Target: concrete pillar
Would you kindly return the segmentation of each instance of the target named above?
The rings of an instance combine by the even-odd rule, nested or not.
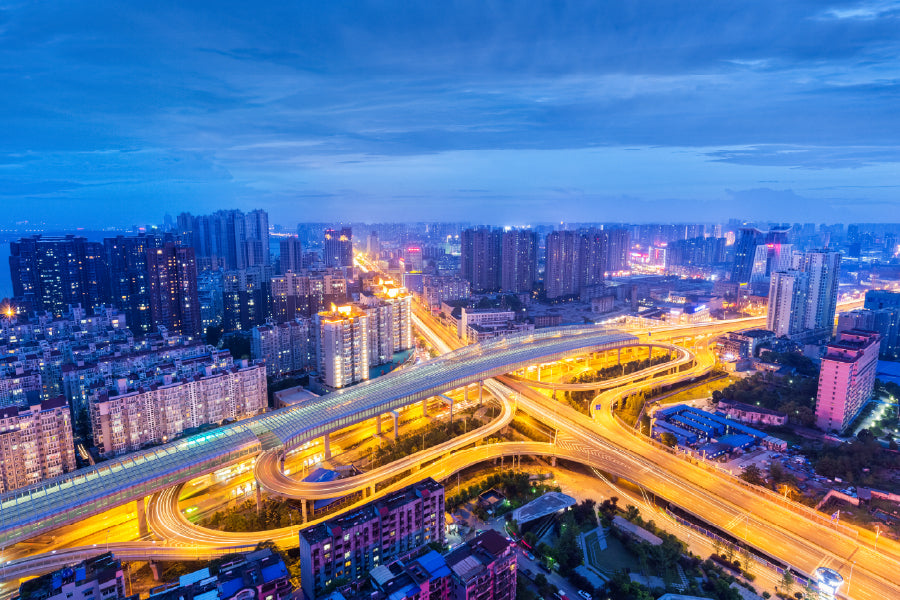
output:
[[[424,398],[422,401],[422,416],[426,418],[428,417],[428,410],[427,406],[428,398]]]
[[[468,403],[469,398],[470,386],[471,385],[467,384],[464,389],[464,401]],[[524,369],[523,371],[523,376],[524,374]]]
[[[159,570],[157,562],[149,561],[149,564],[154,581],[159,581]]]
[[[258,484],[256,484],[255,492],[256,506],[258,515],[261,513],[262,498],[261,497],[261,489]]]
[[[324,458],[327,460],[331,458],[330,439],[330,434],[326,433],[324,436]]]
[[[380,436],[382,433],[382,415],[378,415],[375,417],[376,431],[376,435]]]
[[[375,493],[375,488],[374,484],[372,485],[371,485],[366,488],[367,496],[368,497],[373,497]]]
[[[301,499],[302,517],[302,522],[305,524],[308,520],[308,499]]]
[[[393,433],[395,443],[399,437],[399,412],[395,410],[390,412],[393,420]]]
[[[483,402],[483,380],[479,380],[478,385],[478,399],[479,407],[482,406]]]
[[[617,349],[617,365],[621,365],[621,355],[622,349],[621,347]]]
[[[557,465],[557,458],[558,457],[555,456],[551,457],[551,465],[552,467],[556,467]]]
[[[287,452],[282,452],[279,457],[279,466],[282,473],[285,471],[286,453]]]
[[[452,427],[453,422],[454,402],[452,398],[448,396],[449,401],[450,405],[449,420],[451,427]]]
[[[136,500],[135,503],[139,529],[139,535],[142,537],[149,534],[149,530],[146,516],[145,501],[143,497]]]

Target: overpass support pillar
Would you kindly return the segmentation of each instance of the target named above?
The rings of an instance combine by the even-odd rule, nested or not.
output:
[[[145,498],[141,497],[135,501],[137,520],[138,520],[139,534],[142,537],[148,535],[149,531],[146,514]]]
[[[454,412],[454,402],[452,398],[448,396],[450,405],[449,418],[449,422],[452,429],[453,422]]]
[[[551,457],[551,465],[552,467],[556,467],[557,465],[557,458],[558,457],[555,456]]]
[[[621,365],[621,351],[622,351],[621,347],[617,349],[617,365]]]
[[[149,561],[149,565],[154,581],[159,581],[159,570],[158,565],[157,563],[153,561]]]
[[[375,418],[376,431],[376,435],[381,436],[382,432],[382,415],[378,414]]]
[[[422,401],[422,416],[426,418],[428,417],[428,399],[430,398],[424,398]]]
[[[478,385],[478,401],[479,407],[482,406],[483,402],[483,380],[479,380]]]
[[[262,492],[260,486],[257,484],[255,484],[255,494],[257,514],[261,514],[262,502],[262,498],[261,496]]]
[[[366,497],[373,497],[375,494],[375,488],[374,484],[372,485],[367,487],[366,490]]]
[[[326,433],[324,436],[324,458],[327,460],[331,458],[330,438],[330,434]]]
[[[398,411],[394,410],[390,412],[393,420],[393,434],[395,443],[399,439],[399,415]]]
[[[308,500],[304,498],[301,500],[302,520],[304,524],[308,522]]]
[[[285,471],[286,453],[287,452],[282,452],[279,456],[279,464],[280,470],[282,473]]]
[[[467,384],[464,389],[465,390],[464,395],[464,401],[468,403],[469,398],[470,386],[471,385]]]

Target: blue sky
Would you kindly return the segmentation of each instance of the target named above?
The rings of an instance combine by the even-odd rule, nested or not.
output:
[[[827,1],[607,2],[472,1],[374,2],[0,2],[0,203],[7,218],[91,227],[161,221],[162,214],[232,207],[269,209],[273,222],[290,224],[303,220],[465,220],[508,224],[565,220],[715,220],[730,217],[795,221],[900,221],[900,0]]]

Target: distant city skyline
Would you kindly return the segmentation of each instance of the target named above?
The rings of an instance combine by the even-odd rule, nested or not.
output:
[[[616,5],[519,3],[400,3],[307,4],[266,8],[240,3],[193,4],[125,2],[75,6],[55,2],[6,6],[0,13],[3,98],[0,102],[0,196],[6,221],[43,221],[53,226],[90,228],[157,221],[160,214],[255,206],[269,211],[273,223],[328,221],[464,220],[512,224],[539,221],[715,221],[731,217],[783,221],[900,221],[899,114],[900,2],[759,1],[691,7],[660,1]]]

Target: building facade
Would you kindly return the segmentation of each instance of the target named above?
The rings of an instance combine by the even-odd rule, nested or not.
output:
[[[537,262],[538,236],[536,232],[529,230],[513,230],[502,233],[501,244],[501,286],[502,291],[515,294],[531,292],[537,279]]]
[[[0,493],[16,489],[75,470],[76,466],[70,409],[63,396],[46,401],[21,407],[11,406],[0,408]]]
[[[459,600],[515,600],[517,567],[516,555],[506,538],[493,529],[489,529],[470,541],[453,550],[445,556],[445,561],[453,573],[455,598]]]
[[[267,376],[280,379],[292,374],[303,372],[316,366],[315,339],[311,318],[298,318],[282,323],[265,325],[256,327],[252,330],[251,353],[254,360],[264,361]]]
[[[317,316],[317,344],[319,375],[324,383],[333,388],[339,388],[369,379],[369,328],[368,315],[358,307],[351,305],[335,306],[333,310],[320,312]]]
[[[94,444],[103,456],[112,456],[134,451],[152,443],[164,443],[178,437],[186,430],[209,424],[244,418],[260,414],[267,407],[267,387],[264,365],[249,365],[243,360],[239,365],[225,369],[215,369],[210,366],[204,367],[202,373],[180,379],[165,375],[152,384],[130,389],[122,379],[119,387],[112,391],[105,389],[97,390],[91,400],[90,413]]]
[[[375,568],[431,542],[444,544],[444,487],[432,479],[428,478],[349,512],[299,532],[302,588],[307,598],[313,600],[327,587],[338,580],[353,582],[365,577]]]
[[[880,335],[875,332],[859,330],[849,330],[841,333],[837,341],[827,345],[820,369],[816,407],[817,426],[826,431],[843,431],[859,413],[871,397],[874,385],[880,341]]]
[[[485,228],[468,229],[461,232],[460,275],[471,283],[472,290],[477,293],[497,291],[501,289],[501,259],[502,231]]]
[[[339,230],[331,229],[326,229],[324,235],[324,263],[326,268],[353,267],[352,228],[346,227]]]
[[[151,320],[155,328],[162,326],[171,331],[176,331],[196,339],[202,334],[202,323],[200,309],[197,268],[193,248],[167,242],[161,247],[148,250],[147,259]]]

